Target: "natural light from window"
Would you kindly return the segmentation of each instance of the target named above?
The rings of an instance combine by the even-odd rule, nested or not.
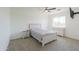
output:
[[[59,16],[61,17],[57,17],[53,18],[52,25],[54,27],[56,27],[65,28],[66,24],[65,26],[65,16]]]

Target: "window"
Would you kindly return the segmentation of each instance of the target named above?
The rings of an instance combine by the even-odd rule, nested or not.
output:
[[[52,22],[52,26],[55,27],[65,27],[65,16],[61,16],[59,17],[55,17]]]

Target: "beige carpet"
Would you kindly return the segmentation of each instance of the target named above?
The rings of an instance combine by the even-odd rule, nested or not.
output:
[[[43,47],[41,45],[38,41],[30,37],[30,38],[23,39],[19,39],[11,40],[7,50],[10,51],[79,51],[79,40],[71,39],[61,37],[57,37],[57,40],[49,43],[47,44]]]

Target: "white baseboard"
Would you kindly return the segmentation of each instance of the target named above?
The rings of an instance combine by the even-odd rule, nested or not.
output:
[[[73,38],[69,36],[63,36],[66,38],[72,39],[79,40],[79,39]]]

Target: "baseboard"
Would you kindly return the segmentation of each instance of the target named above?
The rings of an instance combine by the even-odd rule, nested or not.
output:
[[[59,35],[56,36],[64,37],[65,36]]]
[[[63,36],[66,38],[77,40],[79,40],[79,39],[73,38],[67,36]]]

